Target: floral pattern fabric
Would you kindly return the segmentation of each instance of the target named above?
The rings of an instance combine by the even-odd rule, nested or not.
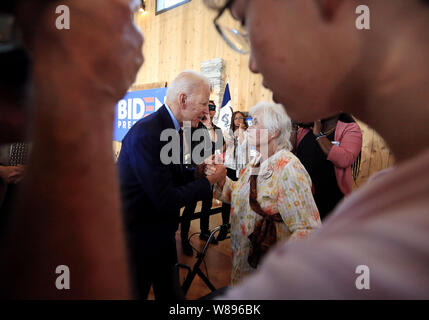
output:
[[[302,164],[290,151],[281,150],[261,163],[257,181],[258,202],[265,213],[270,214],[280,213],[284,223],[276,223],[277,241],[301,239],[306,238],[312,230],[322,227],[318,211],[311,192],[311,179]],[[249,201],[250,184],[249,179],[251,174],[256,172],[252,165],[248,164],[241,172],[238,181],[234,182],[228,178],[222,190],[217,186],[215,190],[215,197],[224,202],[231,203],[231,226],[232,270],[232,285],[238,284],[243,278],[254,270],[248,263],[250,244],[248,237],[253,231],[255,223],[262,218],[250,208]]]

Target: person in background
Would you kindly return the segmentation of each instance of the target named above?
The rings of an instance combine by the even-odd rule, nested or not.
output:
[[[228,175],[233,177],[236,181],[242,168],[246,165],[248,161],[247,148],[247,131],[248,125],[245,119],[244,114],[240,111],[234,111],[231,118],[231,123],[229,132],[224,132],[225,142],[225,165],[227,169]]]
[[[213,119],[216,113],[216,106],[213,100],[209,100],[209,116],[204,117],[196,130],[203,130],[201,135],[199,135],[201,139],[196,141],[192,140],[192,148],[188,150],[188,154],[192,154],[194,147],[204,143],[204,149],[201,150],[200,159],[204,159],[203,155],[215,155],[216,150],[223,151],[223,137],[220,128],[213,124]],[[185,206],[182,216],[181,229],[181,239],[182,249],[185,255],[192,256],[193,254],[193,250],[188,238],[188,235],[190,227],[190,219],[194,213],[196,208],[197,202],[192,203],[192,204]],[[200,230],[201,232],[199,238],[203,240],[208,240],[210,233],[209,227],[210,211],[212,204],[213,195],[209,194],[207,198],[202,200],[201,214],[200,219]],[[192,167],[196,167],[202,163],[195,162],[195,157],[191,157]],[[211,243],[215,245],[218,241],[214,238]]]
[[[246,276],[257,268],[262,258],[276,243],[289,239],[304,239],[314,230],[321,226],[319,214],[311,192],[311,179],[297,157],[290,152],[292,147],[290,142],[291,126],[291,121],[280,104],[259,103],[249,111],[253,119],[253,124],[249,129],[248,140],[249,144],[255,146],[258,156],[242,170],[237,181],[228,178],[216,184],[215,197],[227,203],[231,203],[231,246],[233,259],[232,266],[232,285],[237,285]]]
[[[313,183],[314,197],[316,203],[322,220],[329,214],[344,197],[352,192],[353,183],[352,168],[353,165],[360,155],[362,146],[362,134],[358,125],[350,115],[342,113],[325,119],[315,121],[311,128],[301,127],[298,129],[295,141],[291,141],[294,147],[295,153],[308,172]]]
[[[355,13],[362,8],[355,0],[316,0],[312,1],[242,0],[224,1],[204,0],[214,8],[218,8],[219,15],[231,13],[234,19],[242,22],[246,30],[232,32],[227,24],[216,29],[230,40],[228,44],[239,53],[250,52],[249,66],[251,71],[262,74],[264,85],[273,91],[273,98],[285,107],[289,116],[296,122],[308,123],[343,112],[351,114],[375,129],[385,140],[394,154],[397,164],[396,168],[380,178],[370,181],[342,201],[324,222],[323,227],[306,240],[281,244],[269,253],[258,270],[239,285],[227,292],[224,299],[429,299],[429,213],[429,132],[428,128],[429,74],[429,0],[366,0],[364,9],[376,20]]]
[[[19,142],[20,143],[7,144],[0,147],[0,239],[3,234],[12,210],[13,208],[18,186],[24,178],[24,174],[26,167],[30,145],[29,143]],[[5,157],[2,157],[3,153]]]
[[[225,159],[224,159],[228,177],[234,181],[237,181],[241,170],[248,162],[249,158],[248,157],[247,133],[246,131],[248,127],[244,114],[240,111],[236,111],[232,113],[230,128],[229,132],[224,132],[225,146]],[[229,223],[231,207],[229,203],[222,203],[222,222],[224,226]],[[222,227],[218,235],[217,240],[220,241],[225,240],[229,231],[227,227]]]
[[[69,7],[72,26],[68,31],[55,28],[57,2],[41,0],[2,1],[1,5],[19,3],[14,10],[17,26],[21,32],[23,44],[31,56],[32,66],[28,90],[14,97],[0,85],[0,142],[33,141],[33,146],[27,169],[11,213],[10,219],[0,246],[0,299],[126,299],[131,297],[124,237],[120,208],[117,176],[112,154],[113,119],[117,101],[122,98],[132,84],[143,61],[142,50],[143,39],[132,20],[133,12],[138,9],[139,1],[129,0],[63,0],[60,4]],[[60,275],[55,273],[58,266],[66,266],[70,272],[70,290],[58,290],[55,281]]]

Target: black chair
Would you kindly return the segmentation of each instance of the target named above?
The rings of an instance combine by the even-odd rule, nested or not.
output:
[[[183,293],[185,297],[196,275],[198,275],[212,292],[214,292],[217,290],[207,277],[201,270],[200,267],[203,262],[210,244],[214,238],[215,234],[221,230],[221,228],[228,228],[229,231],[230,224],[226,224],[215,227],[212,231],[201,252],[197,252],[197,260],[194,265],[192,269],[188,265],[177,263],[175,267],[186,269],[188,272],[186,277],[182,285]]]

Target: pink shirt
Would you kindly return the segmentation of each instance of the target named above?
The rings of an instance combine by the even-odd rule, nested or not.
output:
[[[312,234],[311,238],[293,243],[280,244],[269,253],[256,273],[243,281],[243,284],[228,291],[224,299],[417,299],[429,299],[429,149],[423,154],[370,181],[364,186],[343,200],[334,212],[329,216],[321,229]],[[356,279],[361,275],[356,273],[356,268],[362,264],[369,268],[369,290],[356,288]]]
[[[338,120],[336,128],[334,139],[340,143],[339,146],[333,145],[328,155],[327,159],[333,163],[338,186],[345,196],[352,192],[353,180],[351,166],[360,153],[362,146],[362,133],[357,123],[345,123]],[[304,137],[310,130],[308,129],[299,129],[297,137],[297,146],[301,142]]]

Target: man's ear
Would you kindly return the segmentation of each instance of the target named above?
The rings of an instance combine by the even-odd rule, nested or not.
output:
[[[342,5],[345,0],[314,0],[320,9],[320,14],[321,12],[322,17],[328,21],[330,21],[334,18],[340,7]]]
[[[270,136],[271,139],[276,139],[278,138],[280,134],[280,130],[277,130],[272,134]]]
[[[187,95],[185,93],[181,93],[179,96],[179,105],[181,109],[184,109],[185,107],[186,101],[187,99]]]

